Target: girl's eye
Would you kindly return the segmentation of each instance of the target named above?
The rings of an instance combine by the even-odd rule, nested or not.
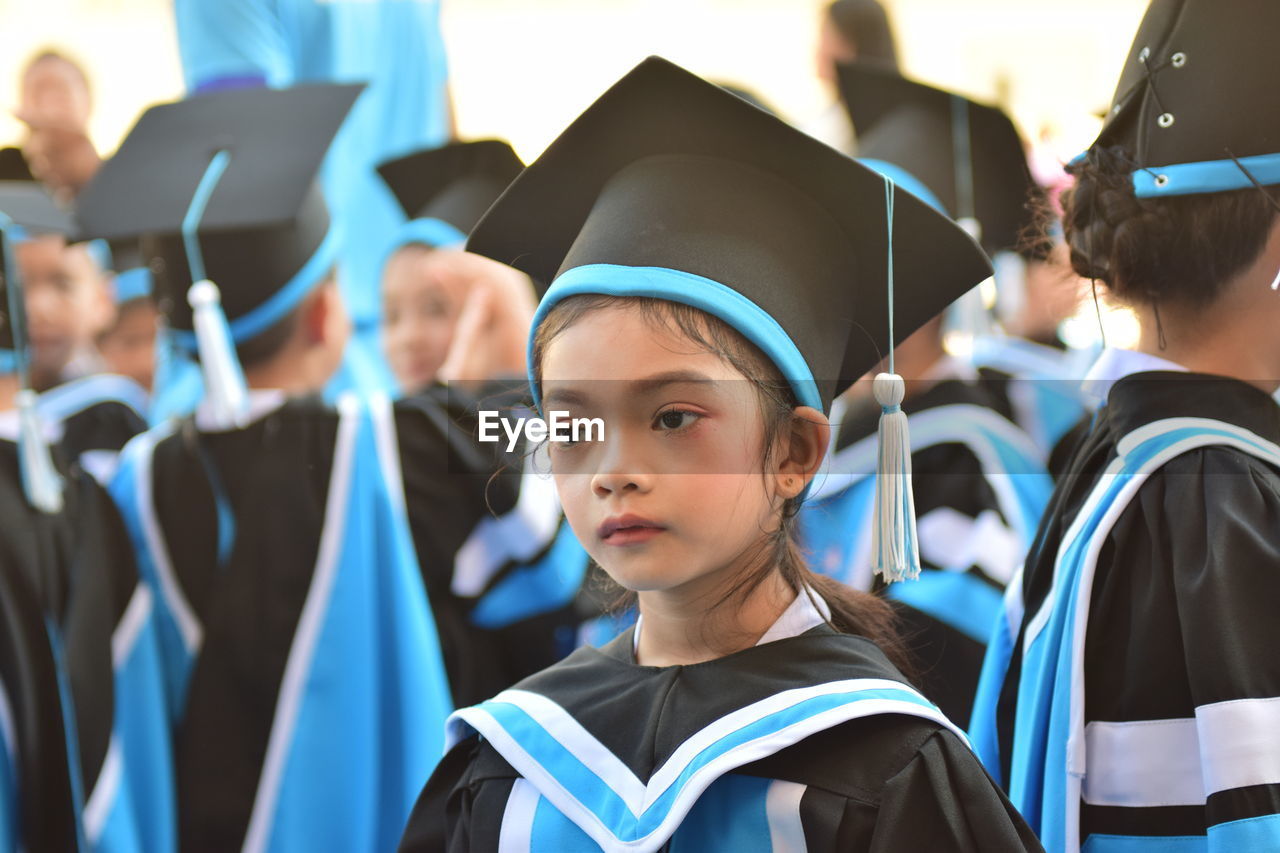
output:
[[[672,431],[681,429],[689,426],[703,415],[687,410],[671,409],[659,414],[655,421],[655,428],[659,428]]]

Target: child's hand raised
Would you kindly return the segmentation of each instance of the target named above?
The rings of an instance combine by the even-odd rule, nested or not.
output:
[[[444,275],[455,277],[468,294],[454,331],[448,355],[439,372],[440,379],[451,382],[481,382],[503,376],[521,376],[526,370],[526,344],[536,304],[528,277],[514,269],[482,257],[460,252],[457,260]]]

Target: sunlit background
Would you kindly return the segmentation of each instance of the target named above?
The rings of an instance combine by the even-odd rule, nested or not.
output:
[[[756,91],[788,118],[801,123],[822,111],[832,98],[815,76],[813,55],[822,0],[444,0],[444,17],[458,127],[463,137],[507,137],[526,160],[535,157],[592,99],[646,55],[659,54],[717,81],[734,83]],[[1087,146],[1095,134],[1146,1],[1139,0],[884,0],[894,23],[905,73],[1003,106],[1013,115],[1025,138],[1037,144],[1041,157],[1067,159]],[[93,138],[101,153],[112,152],[144,107],[182,96],[182,87],[170,0],[0,0],[0,145],[18,143],[23,129],[10,113],[17,101],[19,69],[39,49],[52,46],[70,53],[87,68],[94,90]]]

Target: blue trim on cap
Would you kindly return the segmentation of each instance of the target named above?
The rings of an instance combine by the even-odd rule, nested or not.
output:
[[[773,317],[741,293],[716,281],[691,273],[659,267],[635,267],[605,264],[591,264],[570,269],[556,279],[543,297],[534,316],[528,346],[529,382],[535,404],[541,412],[540,398],[533,373],[533,344],[537,329],[555,304],[570,296],[588,294],[656,298],[690,306],[706,312],[726,322],[763,351],[788,381],[801,405],[823,410],[822,398],[810,367],[794,342]]]
[[[432,249],[451,248],[461,248],[467,240],[467,235],[450,223],[434,218],[421,218],[407,221],[398,228],[383,255],[379,270],[384,270],[392,257],[398,250],[408,245],[423,245]]]
[[[114,284],[114,302],[118,305],[134,300],[152,296],[152,279],[150,270],[145,267],[136,267],[117,273]]]
[[[227,323],[233,343],[241,344],[264,332],[278,322],[302,301],[326,276],[336,261],[341,242],[341,229],[336,225],[331,228],[319,247],[293,278],[263,303],[247,313]],[[196,352],[196,337],[194,332],[186,330],[171,330],[170,334],[181,347],[189,352]]]
[[[1239,158],[1238,162],[1231,159],[1195,162],[1142,169],[1133,173],[1134,194],[1140,198],[1148,198],[1231,191],[1254,187],[1254,180],[1264,186],[1280,184],[1280,153]]]
[[[6,233],[11,243],[14,244],[24,243],[32,239],[30,232],[22,226],[15,223],[11,223],[6,225]]]
[[[940,200],[921,180],[905,169],[893,163],[873,158],[858,158],[858,162],[885,177],[890,178],[897,187],[904,189],[942,214],[950,219],[951,215]]]
[[[0,374],[6,375],[18,372],[19,366],[19,357],[16,351],[9,349],[0,349]]]
[[[99,269],[107,271],[111,270],[114,262],[112,253],[109,245],[106,240],[100,239],[95,239],[85,243],[85,249]]]

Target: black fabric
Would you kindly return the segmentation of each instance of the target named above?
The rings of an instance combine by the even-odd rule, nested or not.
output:
[[[1224,701],[1280,696],[1280,668],[1273,653],[1275,614],[1280,598],[1280,547],[1273,534],[1280,524],[1280,472],[1254,457],[1227,447],[1209,447],[1181,454],[1150,475],[1117,520],[1099,554],[1085,641],[1085,722],[1192,718],[1198,706]],[[1171,417],[1211,418],[1242,427],[1270,441],[1280,443],[1280,409],[1267,394],[1240,381],[1192,374],[1151,372],[1132,375],[1117,382],[1057,487],[1026,563],[1024,590],[1028,618],[1039,610],[1050,588],[1055,559],[1065,532],[1106,466],[1116,457],[1116,444],[1140,426]],[[1207,826],[1246,816],[1280,813],[1279,785],[1223,791],[1210,798],[1207,810],[1083,808],[1081,838],[1122,828],[1132,834],[1204,833]],[[1015,645],[1015,657],[1000,698],[998,718],[1001,754],[1007,776],[1025,621]]]
[[[489,207],[525,166],[507,142],[491,139],[455,143],[410,154],[379,165],[377,170],[409,218],[433,218],[449,223],[465,234],[471,230]]]
[[[739,292],[768,312],[802,351],[818,384],[825,404],[879,361],[887,346],[887,224],[884,181],[881,176],[722,89],[660,59],[650,57],[605,93],[517,178],[472,232],[467,249],[524,270],[544,289],[567,268],[587,263],[643,264],[698,274]],[[989,261],[958,226],[906,192],[894,201],[896,328],[900,341],[990,274]]]
[[[35,180],[25,157],[20,148],[14,147],[2,147],[0,151],[0,181],[31,181]]]
[[[903,168],[926,185],[954,218],[973,217],[981,224],[981,244],[990,253],[1019,249],[1024,233],[1035,224],[1035,202],[1040,192],[1029,170],[1024,145],[1011,119],[997,107],[976,102],[960,95],[913,81],[875,63],[853,63],[837,66],[838,89],[858,135],[858,157],[882,160]],[[968,113],[968,140],[956,137],[962,130],[952,113],[958,105]],[[957,150],[967,147],[970,156],[958,174]],[[966,180],[969,184],[968,210],[961,188]]]
[[[801,805],[801,815],[809,850],[1040,850],[1038,843],[965,746],[938,725],[913,717],[877,716],[840,724],[734,772],[808,785]],[[631,631],[600,650],[583,648],[561,664],[518,685],[559,703],[644,779],[690,734],[715,718],[784,689],[844,678],[869,677],[901,679],[871,642],[820,626],[807,634],[756,647],[704,664],[658,668],[631,664]],[[487,741],[471,738],[457,744],[437,769],[416,806],[401,844],[401,851],[495,850],[507,799],[517,774]]]
[[[180,229],[216,152],[230,151],[228,165],[216,183],[199,222],[198,239],[207,278],[218,284],[226,317],[234,320],[259,306],[287,284],[315,252],[329,230],[329,218],[316,176],[330,143],[360,93],[362,85],[306,85],[284,90],[249,88],[206,94],[150,108],[79,196],[76,214],[82,239],[103,238],[116,242],[142,237],[141,250],[155,277],[156,294],[173,329],[192,330],[191,311],[185,295],[193,281]]]
[[[62,434],[59,443],[69,459],[78,459],[87,451],[102,450],[119,452],[133,437],[148,429],[144,417],[129,405],[120,401],[108,400],[88,406],[61,420]]]
[[[1153,0],[1138,30],[1120,76],[1108,118],[1095,145],[1124,145],[1136,159],[1136,168],[1143,169],[1190,162],[1222,160],[1280,152],[1280,117],[1268,106],[1280,61],[1271,38],[1280,28],[1280,6],[1248,0]]]

